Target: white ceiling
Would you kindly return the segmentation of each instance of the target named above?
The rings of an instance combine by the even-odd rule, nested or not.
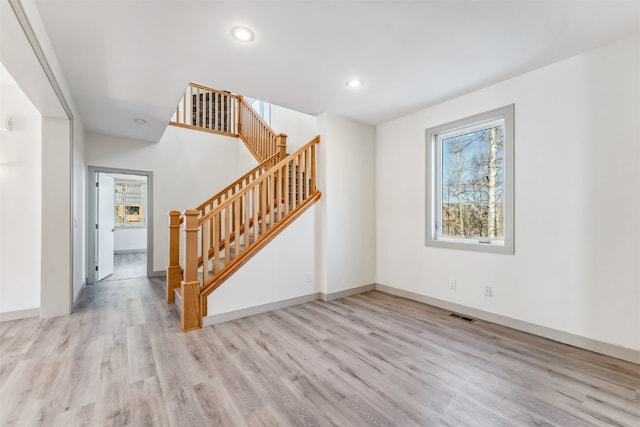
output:
[[[496,82],[557,61],[640,31],[640,0],[605,0],[399,1],[160,1],[40,0],[36,3],[88,131],[158,141],[189,80],[312,114],[332,112],[375,125]],[[230,38],[229,29],[236,25],[247,25],[255,31],[256,39],[252,44],[241,44]],[[345,80],[358,75],[365,85],[357,90],[345,88]],[[133,123],[136,116],[147,120],[146,126]]]

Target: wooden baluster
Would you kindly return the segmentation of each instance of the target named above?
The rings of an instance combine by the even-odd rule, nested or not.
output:
[[[200,283],[198,279],[198,235],[199,231],[198,220],[199,211],[195,210],[188,210],[184,212],[185,218],[185,232],[186,236],[185,249],[186,256],[185,265],[184,279],[181,284],[182,296],[181,324],[183,332],[195,329],[201,328],[202,320],[200,312],[201,305],[200,296]]]
[[[180,287],[181,278],[180,251],[180,219],[181,213],[178,211],[171,211],[168,213],[169,217],[169,266],[167,267],[166,284],[166,298],[168,303],[175,303],[175,288]]]
[[[310,190],[312,194],[316,192],[316,143],[315,143],[311,145],[311,188]]]
[[[246,251],[249,246],[250,220],[249,212],[250,206],[249,207],[250,202],[248,197],[248,193],[245,192],[242,196],[243,216],[243,238]]]
[[[233,120],[234,120],[233,110],[234,112],[233,97],[230,93],[227,96],[227,105],[226,109],[228,118],[227,121],[227,132],[229,133],[233,133],[234,124]]]
[[[201,250],[203,261],[203,279],[202,283],[206,285],[209,280],[209,261],[210,237],[210,219],[204,221],[202,225],[202,246]]]
[[[215,92],[211,92],[211,94],[209,96],[209,129],[213,129],[213,115],[215,111],[213,107],[213,97],[215,96]]]
[[[274,223],[279,220],[278,205],[278,189],[279,185],[278,184],[280,176],[278,170],[274,170],[272,176],[272,184],[273,188],[272,193],[272,200],[271,205],[274,212]]]
[[[225,242],[224,249],[225,269],[229,265],[230,257],[230,206],[227,206],[224,210],[224,240]]]
[[[276,219],[275,215],[274,202],[273,204],[274,198],[274,182],[273,178],[274,178],[273,174],[269,174],[267,178],[267,184],[268,188],[267,189],[268,205],[270,222],[272,226],[275,224],[275,219]]]
[[[305,150],[301,153],[302,169],[302,200],[305,200],[307,195],[307,185],[306,181],[307,173],[307,150]]]
[[[252,227],[253,238],[254,243],[258,237],[258,204],[256,198],[258,193],[257,190],[258,186],[253,186],[250,191],[251,191],[252,217],[253,229]]]
[[[188,90],[187,93],[184,94],[183,98],[182,119],[182,123],[185,124],[186,124],[186,119],[187,101],[187,96]]]
[[[296,201],[296,206],[302,203],[302,154],[298,154],[298,156],[296,156],[296,160],[298,164],[296,179],[297,180]]]
[[[237,258],[239,254],[240,246],[240,235],[241,221],[240,223],[241,218],[240,213],[241,215],[241,198],[237,198],[233,203],[234,207],[234,235],[235,257]]]
[[[213,111],[213,129],[215,130],[219,130],[218,111],[219,111],[218,106],[218,99],[219,95],[216,93],[214,93],[214,99],[213,106],[214,104]]]
[[[243,123],[243,115],[244,109],[243,102],[244,104],[243,97],[239,95],[237,103],[238,107],[238,113],[237,130],[236,130],[239,135],[244,133],[243,132],[243,127],[242,129]]]
[[[290,195],[293,182],[292,179],[290,166],[291,162],[287,160],[284,167],[285,171],[284,178],[286,181],[286,186],[284,195],[285,199],[285,214],[288,214],[290,207]]]
[[[220,270],[219,261],[220,236],[219,232],[214,231],[212,240],[213,250],[213,271],[215,276]],[[213,214],[212,219],[213,223],[212,230],[220,230],[220,216],[217,214]]]
[[[264,235],[266,231],[267,217],[267,212],[266,208],[267,204],[267,196],[266,179],[263,179],[260,184],[261,188],[260,196],[261,202],[260,210],[261,212],[260,216],[262,225],[262,234]]]
[[[213,240],[214,228],[213,219],[212,217],[208,220],[207,220],[209,223],[209,242],[212,242]],[[212,205],[210,210],[214,209]]]

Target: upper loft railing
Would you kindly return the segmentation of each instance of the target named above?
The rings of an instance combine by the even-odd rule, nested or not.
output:
[[[237,137],[238,117],[238,95],[232,93],[211,88],[191,82],[177,107],[175,112],[169,124],[171,125]]]
[[[175,126],[225,135],[240,138],[245,144],[256,160],[261,163],[278,153],[278,160],[282,160],[286,155],[286,141],[287,135],[275,132],[260,116],[253,108],[248,100],[241,96],[228,92],[215,89],[191,82],[179,103],[169,124]]]

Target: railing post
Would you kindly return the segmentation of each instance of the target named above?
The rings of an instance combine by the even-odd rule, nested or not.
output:
[[[283,160],[286,156],[286,140],[287,136],[288,135],[281,133],[276,136],[276,149],[279,153],[278,160],[279,161]]]
[[[199,210],[188,210],[184,212],[185,218],[185,264],[184,279],[181,284],[182,298],[181,321],[182,330],[186,332],[192,330],[201,328],[202,322],[202,318],[200,312],[200,283],[198,279],[198,233],[199,229],[198,222]]]
[[[175,294],[174,289],[180,287],[181,277],[181,268],[179,259],[180,249],[180,219],[181,213],[178,211],[171,211],[168,213],[169,217],[169,264],[167,268],[166,279],[166,295],[167,303],[175,303]]]

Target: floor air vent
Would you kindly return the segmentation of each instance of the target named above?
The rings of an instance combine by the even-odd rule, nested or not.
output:
[[[463,320],[467,322],[471,323],[475,322],[476,319],[475,319],[461,315],[461,314],[454,313],[450,313],[450,316]]]

